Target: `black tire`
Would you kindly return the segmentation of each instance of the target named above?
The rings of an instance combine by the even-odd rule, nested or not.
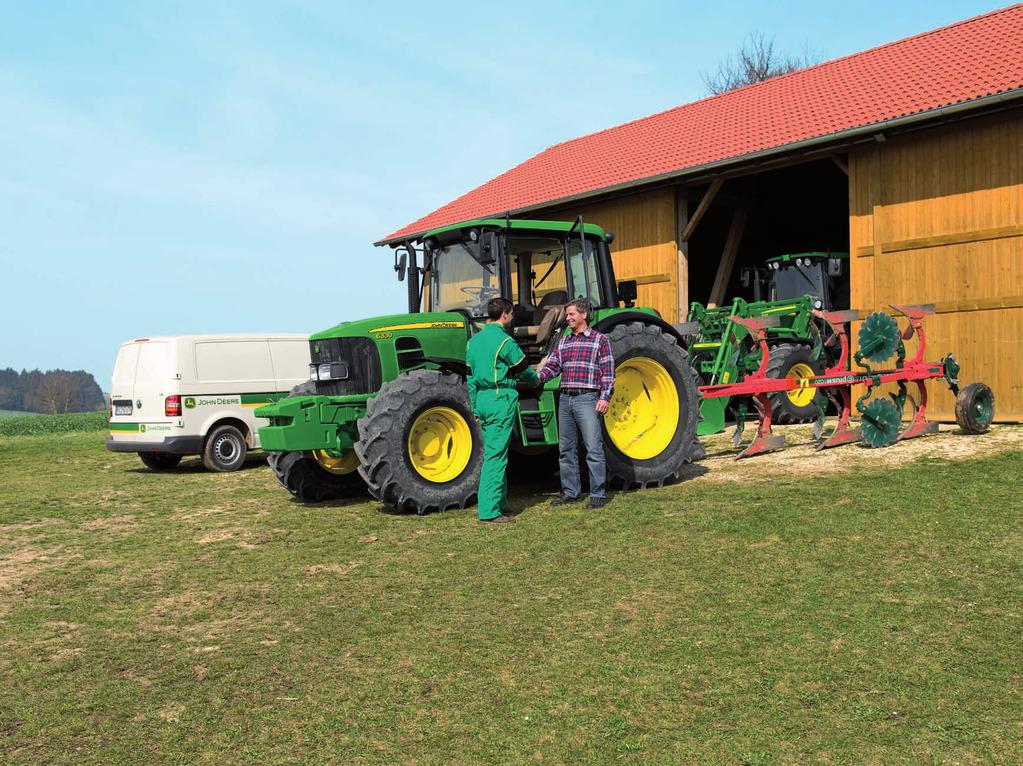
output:
[[[214,472],[230,472],[239,469],[244,463],[247,453],[247,446],[245,438],[241,431],[233,425],[224,424],[214,428],[208,435],[204,443],[201,455],[202,463],[207,470]]]
[[[968,385],[960,391],[956,399],[955,410],[956,420],[962,431],[967,434],[981,434],[988,431],[994,416],[995,400],[992,390],[985,383],[973,383]]]
[[[703,456],[706,452],[695,434],[700,419],[699,406],[698,375],[689,364],[687,352],[677,342],[676,338],[655,326],[638,322],[619,324],[611,330],[609,337],[616,364],[620,369],[625,362],[636,357],[648,358],[659,364],[669,375],[678,395],[679,414],[673,435],[665,447],[657,454],[645,459],[631,458],[618,448],[608,433],[606,419],[602,420],[608,483],[611,487],[629,489],[663,485],[666,481],[677,480],[684,465]],[[623,404],[619,399],[620,391],[618,386],[609,414],[612,418]]]
[[[365,493],[366,487],[358,473],[340,474],[326,470],[318,461],[312,452],[267,452],[267,461],[278,483],[300,502],[312,503],[356,497]],[[316,395],[315,384],[310,380],[293,388],[289,393],[289,397]]]
[[[368,402],[365,416],[357,422],[360,438],[355,447],[360,463],[359,472],[372,496],[389,507],[404,512],[426,513],[467,507],[475,501],[479,483],[482,463],[482,435],[471,411],[467,388],[461,378],[431,370],[415,370],[385,384],[378,395]],[[409,436],[414,423],[423,412],[433,407],[443,407],[455,411],[468,427],[472,443],[466,465],[456,477],[442,483],[428,480],[413,466],[408,446]]]
[[[822,374],[824,368],[821,360],[812,358],[812,347],[803,344],[781,343],[772,347],[766,373],[771,378],[786,378],[792,369],[798,365],[804,365],[816,375]],[[826,404],[826,396],[818,389],[813,398],[803,405],[799,405],[791,399],[788,392],[777,392],[769,396],[772,410],[772,422],[781,425],[814,422],[818,414],[816,403]]]
[[[174,454],[151,452],[141,452],[137,454],[145,466],[154,471],[168,471],[177,467],[183,457],[178,454]]]

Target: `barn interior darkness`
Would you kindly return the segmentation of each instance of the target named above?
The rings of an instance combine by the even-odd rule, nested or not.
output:
[[[814,251],[849,252],[849,205],[848,176],[832,159],[826,158],[783,168],[726,180],[689,240],[689,300],[706,303],[709,299],[736,209],[743,204],[746,208],[746,219],[730,278],[724,293],[725,301],[739,296],[752,301],[752,287],[743,288],[740,277],[743,267],[762,265],[766,259],[784,254]],[[692,216],[708,187],[702,186],[689,189],[689,211]],[[842,154],[839,158],[844,164],[847,158]]]

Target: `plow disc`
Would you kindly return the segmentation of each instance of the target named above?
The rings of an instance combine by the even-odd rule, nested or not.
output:
[[[825,409],[821,405],[814,433],[819,449],[834,447],[862,440],[871,448],[888,446],[897,441],[936,433],[939,425],[926,417],[927,397],[925,380],[944,379],[956,397],[956,416],[963,433],[982,433],[988,429],[994,417],[994,395],[984,383],[974,383],[960,390],[958,383],[959,366],[951,353],[938,362],[924,360],[926,343],[922,318],[935,312],[933,306],[893,306],[893,309],[908,320],[901,331],[897,321],[886,313],[874,312],[865,319],[858,335],[859,349],[853,358],[862,371],[849,370],[850,353],[848,325],[859,318],[859,311],[813,312],[831,327],[841,351],[838,361],[818,376],[776,378],[767,376],[771,351],[767,342],[767,329],[778,324],[774,317],[741,318],[732,316],[731,321],[744,326],[761,350],[760,368],[738,383],[702,386],[700,390],[704,397],[747,397],[752,399],[759,421],[755,438],[737,457],[747,457],[784,447],[783,437],[772,434],[770,397],[780,392],[793,392],[820,389],[839,411],[837,425],[829,435],[824,436]],[[852,388],[857,385],[866,386],[866,393],[856,401],[855,408],[861,417],[859,430],[851,427]],[[916,335],[918,339],[916,354],[907,361],[904,342]],[[882,384],[897,383],[899,394],[877,395]],[[913,406],[912,421],[903,429],[902,414],[907,401]],[[896,359],[893,368],[872,370],[868,363],[880,364],[894,355]],[[917,387],[915,396],[909,397],[907,388],[912,383]],[[736,441],[741,437],[743,422],[737,422]]]

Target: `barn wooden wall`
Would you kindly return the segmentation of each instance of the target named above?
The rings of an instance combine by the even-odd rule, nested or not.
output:
[[[637,304],[656,308],[666,320],[672,323],[683,321],[678,318],[678,277],[676,239],[677,228],[675,190],[667,189],[637,194],[607,202],[588,205],[541,216],[542,218],[569,221],[582,214],[586,223],[594,223],[615,234],[611,249],[617,281],[635,279],[638,284]]]
[[[927,321],[927,358],[935,359],[952,350],[962,367],[961,381],[984,381],[995,391],[997,420],[1023,421],[1023,116],[1018,112],[912,133],[852,151],[850,157],[851,306],[869,311],[886,309],[889,303],[935,303],[938,314]],[[928,384],[934,413],[944,418],[952,418],[954,401],[943,384]]]

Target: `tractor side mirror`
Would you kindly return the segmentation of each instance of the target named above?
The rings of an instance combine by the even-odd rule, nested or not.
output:
[[[404,281],[406,275],[407,265],[408,254],[403,250],[399,256],[396,250],[394,269],[398,276],[398,281]]]
[[[634,307],[638,294],[637,280],[624,280],[618,283],[618,289],[619,299],[623,302],[626,307]]]
[[[496,232],[484,232],[481,239],[480,263],[486,266],[496,264],[498,257],[498,236]]]
[[[749,288],[752,282],[753,274],[753,269],[749,267],[745,267],[741,269],[740,276],[740,283],[743,288]]]
[[[843,275],[844,267],[844,263],[843,259],[837,258],[828,258],[827,271],[829,277],[839,277]]]

